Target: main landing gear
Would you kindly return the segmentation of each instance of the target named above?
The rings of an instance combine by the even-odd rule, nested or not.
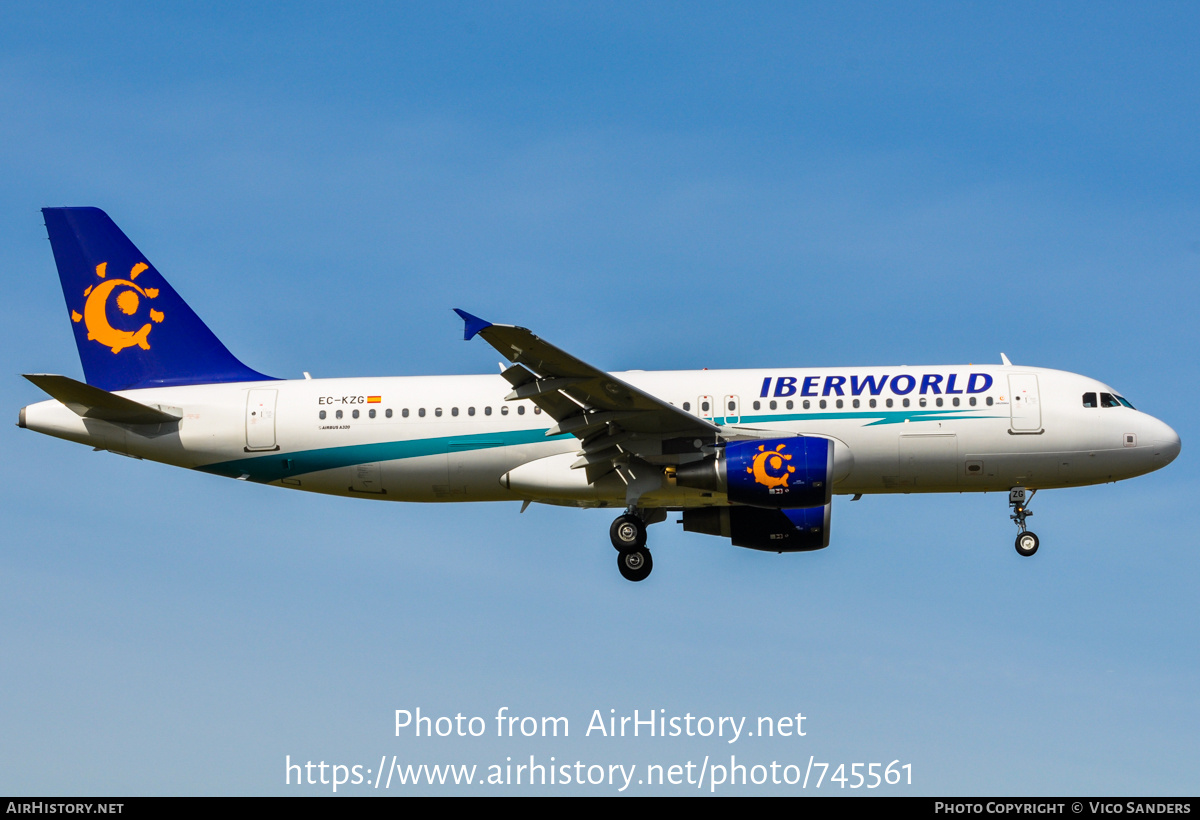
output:
[[[653,562],[650,553],[646,548],[646,523],[631,509],[616,519],[610,527],[610,536],[613,546],[618,552],[617,564],[621,575],[629,581],[637,582],[645,579],[652,572]]]
[[[1022,557],[1029,557],[1035,554],[1039,547],[1039,540],[1036,534],[1026,529],[1025,519],[1034,513],[1027,508],[1037,490],[1030,491],[1026,497],[1026,489],[1022,487],[1015,487],[1010,490],[1009,506],[1015,511],[1010,517],[1016,524],[1020,530],[1015,542],[1015,549]]]

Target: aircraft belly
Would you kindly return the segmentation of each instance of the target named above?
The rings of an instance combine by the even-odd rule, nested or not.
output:
[[[473,500],[477,499],[448,498],[447,485],[447,457],[444,453],[382,462],[366,462],[306,472],[280,478],[272,482],[280,486],[317,493],[382,500],[423,502],[431,502],[447,500]]]
[[[836,484],[834,489],[838,494],[989,491],[999,488],[999,480],[990,462],[986,475],[978,464],[980,456],[971,454],[972,450],[992,450],[999,442],[1000,431],[973,426],[924,423],[904,424],[901,431],[894,427],[868,427],[846,436],[855,459],[853,469],[846,479]]]
[[[971,477],[964,480],[964,490],[1001,490],[1016,486],[1044,488],[1077,486],[1112,481],[1138,474],[1124,450],[1106,450],[1011,453],[970,453],[964,456],[966,465],[978,465],[978,480]]]
[[[501,477],[507,472],[523,463],[525,458],[520,451],[541,449],[543,456],[546,451],[561,448],[561,442],[515,447],[476,442],[457,444],[452,439],[445,454],[383,461],[381,470],[383,486],[391,500],[436,502],[521,500],[521,496],[502,486]]]
[[[920,491],[933,491],[955,488],[958,476],[958,447],[957,436],[952,433],[902,435],[897,440],[897,479],[900,485]]]

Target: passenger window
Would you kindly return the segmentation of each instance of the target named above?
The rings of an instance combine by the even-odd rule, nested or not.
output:
[[[541,408],[535,405],[534,408],[534,414],[541,414],[542,410]]]
[[[860,408],[860,400],[855,398],[852,402],[852,406],[856,409]]]
[[[467,412],[469,417],[470,416],[474,416],[475,414],[475,409],[472,405],[472,407],[469,407]]]
[[[970,406],[976,406],[976,397],[973,396],[969,398],[969,402]]]
[[[943,406],[943,399],[940,397],[935,400],[935,402],[936,406],[941,407]]]
[[[1084,408],[1093,408],[1097,407],[1097,394],[1094,392],[1088,392],[1083,394],[1082,401]]]
[[[953,397],[952,402],[953,406],[957,407],[960,406],[960,401],[959,397]]]
[[[772,411],[777,409],[777,402],[773,400],[769,402],[769,407]]]
[[[736,406],[735,402],[729,400],[728,405],[728,411],[732,412],[733,411],[735,410]]]
[[[906,408],[910,406],[910,399],[906,398],[905,397],[902,401],[903,406]]]
[[[786,407],[789,411],[790,410],[794,409],[794,403],[791,399],[786,402]]]
[[[842,399],[837,399],[836,401],[836,405],[837,409],[842,409],[844,405],[844,403]]]
[[[803,407],[806,411],[807,410],[811,408],[811,403],[808,399],[803,402]]]
[[[525,412],[525,406],[523,405],[519,405],[517,409],[517,413],[522,416]]]
[[[871,399],[870,398],[869,403],[870,408],[876,408],[877,404],[877,400],[875,399]]]
[[[456,407],[452,407],[451,412],[452,417],[457,417],[459,414],[459,409]]]
[[[358,409],[354,409],[352,412],[352,418],[357,419],[358,419],[360,415],[360,411]]]
[[[820,409],[826,409],[827,407],[827,402],[824,398],[819,401],[819,405]]]
[[[508,415],[509,413],[509,407],[506,405],[502,405],[500,409],[501,414],[504,415]]]
[[[326,411],[322,409],[319,413],[319,419],[324,420],[326,419],[327,415]]]
[[[388,418],[392,418],[393,416],[393,409],[389,408],[385,410],[385,417]]]
[[[894,404],[894,403],[893,399],[889,398],[885,401],[887,409],[888,408],[892,408]]]
[[[989,395],[986,399],[986,403],[989,407],[993,405],[993,398]]]
[[[343,417],[343,411],[341,410],[337,410],[334,416],[338,419],[342,419]]]
[[[426,416],[426,409],[421,407],[418,411],[418,416],[422,418]]]
[[[702,412],[709,412],[710,408],[709,402],[705,401],[701,405]]]
[[[753,402],[753,409],[756,410],[760,410],[761,408],[761,403],[757,400]]]
[[[368,416],[373,419],[376,418],[376,410],[373,408],[368,411]]]
[[[690,402],[684,402],[681,408],[685,411],[690,411]],[[757,403],[756,406],[757,408]]]
[[[927,406],[927,399],[923,397],[919,399],[919,406],[923,407]]]
[[[492,415],[492,409],[489,405],[484,408],[484,414],[488,416]]]
[[[435,408],[434,413],[435,413],[435,417],[441,417],[443,413],[443,412],[442,408],[438,407],[439,408]]]

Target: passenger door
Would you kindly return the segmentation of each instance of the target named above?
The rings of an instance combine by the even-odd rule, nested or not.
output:
[[[1033,374],[1010,374],[1008,378],[1010,395],[1011,430],[1015,432],[1036,433],[1042,430],[1040,403],[1037,376]]]

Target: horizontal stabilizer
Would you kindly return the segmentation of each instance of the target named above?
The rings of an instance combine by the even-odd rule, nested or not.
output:
[[[61,375],[45,374],[25,374],[24,377],[81,417],[125,424],[158,424],[178,421],[181,416],[145,405]]]

